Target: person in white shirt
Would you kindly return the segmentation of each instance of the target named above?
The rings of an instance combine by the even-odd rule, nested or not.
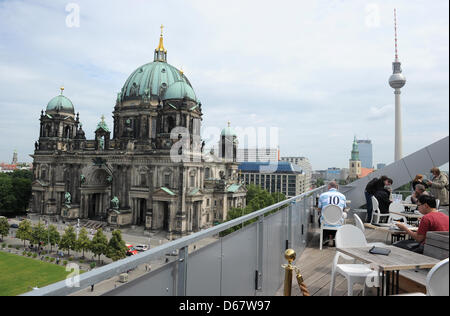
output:
[[[335,181],[331,181],[328,185],[328,191],[320,195],[318,205],[318,210],[321,212],[324,207],[331,204],[339,206],[344,212],[346,205],[346,196],[338,191],[338,185]],[[329,243],[330,247],[333,243],[334,236],[337,230],[328,230],[324,229],[324,233],[328,232]],[[346,213],[343,213],[343,217],[341,220],[341,225],[338,226],[344,225],[344,220],[346,217]],[[320,218],[320,223],[324,220],[322,215]]]

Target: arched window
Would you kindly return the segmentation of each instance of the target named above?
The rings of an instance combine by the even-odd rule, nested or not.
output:
[[[64,133],[64,138],[71,138],[71,128],[70,126],[66,126]]]
[[[171,133],[171,132],[175,127],[175,121],[173,117],[171,116],[170,115],[167,119],[167,124],[168,130],[165,132],[170,133]]]
[[[49,124],[47,124],[45,128],[45,137],[49,137],[53,136],[51,134],[51,125]]]

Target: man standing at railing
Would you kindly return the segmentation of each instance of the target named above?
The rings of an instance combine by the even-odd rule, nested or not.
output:
[[[346,204],[346,196],[338,191],[338,185],[335,181],[331,181],[328,185],[328,191],[321,194],[319,198],[318,206],[318,210],[321,212],[324,207],[328,205],[335,205],[340,207],[344,211]],[[328,240],[329,246],[332,246],[335,234],[336,234],[336,230],[328,230],[324,230],[324,235],[325,231],[328,232]],[[347,216],[347,214],[343,212],[342,224],[344,224],[344,220]],[[319,219],[320,223],[324,220],[322,215]],[[325,240],[325,235],[324,237]]]

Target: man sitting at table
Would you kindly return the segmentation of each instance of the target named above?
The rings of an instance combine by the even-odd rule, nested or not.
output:
[[[415,187],[415,191],[414,192],[411,196],[411,202],[414,204],[418,204],[418,200],[421,195],[429,195],[429,194],[426,190],[425,186],[421,184],[417,184]]]
[[[395,223],[398,227],[414,239],[400,241],[394,244],[394,246],[413,251],[419,253],[423,253],[423,247],[425,243],[426,235],[428,231],[449,231],[449,217],[436,209],[436,200],[434,197],[426,195],[421,195],[418,200],[418,209],[421,214],[424,215],[420,222],[417,232],[411,231],[405,224],[399,223]]]
[[[344,194],[338,192],[338,185],[335,181],[331,181],[328,185],[328,191],[321,194],[319,198],[318,209],[320,212],[326,206],[331,204],[339,206],[344,212],[346,205],[346,198]],[[326,226],[323,233],[328,232],[328,238],[329,238],[328,242],[329,246],[333,246],[333,240],[337,230],[326,230]],[[341,221],[342,225],[344,224],[344,220],[347,216],[347,214],[343,212],[343,217]],[[319,224],[324,220],[322,215],[319,220]]]

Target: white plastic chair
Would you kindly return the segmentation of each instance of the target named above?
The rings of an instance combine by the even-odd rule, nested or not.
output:
[[[363,233],[365,232],[365,228],[363,223],[359,216],[356,214],[354,214],[355,226],[360,229]],[[372,246],[383,247],[387,245],[384,243],[379,242],[375,242],[373,243],[367,243],[367,246]]]
[[[449,257],[437,264],[428,272],[426,282],[427,296],[449,296],[449,282],[448,284],[449,276]],[[403,296],[425,296],[425,294],[421,293],[408,293]]]
[[[406,197],[404,201],[406,202],[404,203],[412,204],[412,200],[411,199],[412,195],[410,195]]]
[[[348,287],[348,296],[353,296],[353,287],[355,283],[364,284],[363,295],[365,295],[367,277],[372,277],[377,276],[377,272],[370,269],[369,265],[365,264],[338,264],[339,257],[348,260],[353,260],[352,258],[341,253],[337,252],[334,258],[332,268],[330,288],[330,297],[334,294],[335,281],[337,272],[342,275],[347,279]],[[362,231],[354,225],[345,225],[340,227],[336,234],[336,246],[340,248],[368,247],[366,239]]]
[[[321,221],[320,234],[320,250],[322,250],[323,238],[323,231],[326,230],[338,230],[341,225],[342,225],[341,221],[343,217],[343,211],[339,206],[333,205],[329,205],[325,206],[322,210],[322,214],[323,220]]]
[[[373,196],[372,195],[372,200],[373,210],[372,214],[371,223],[373,223],[373,220],[376,215],[376,224],[379,224],[380,218],[383,217],[388,217],[389,215],[389,213],[385,214],[382,214],[379,208],[379,203],[377,199]]]
[[[440,204],[440,200],[438,199],[436,199],[436,209],[439,209]]]
[[[427,280],[426,284],[427,290],[427,296],[449,296],[449,257],[434,266],[430,271],[427,276]]]
[[[392,202],[389,206],[389,210],[390,214],[392,212],[404,212],[404,205],[399,202]]]

